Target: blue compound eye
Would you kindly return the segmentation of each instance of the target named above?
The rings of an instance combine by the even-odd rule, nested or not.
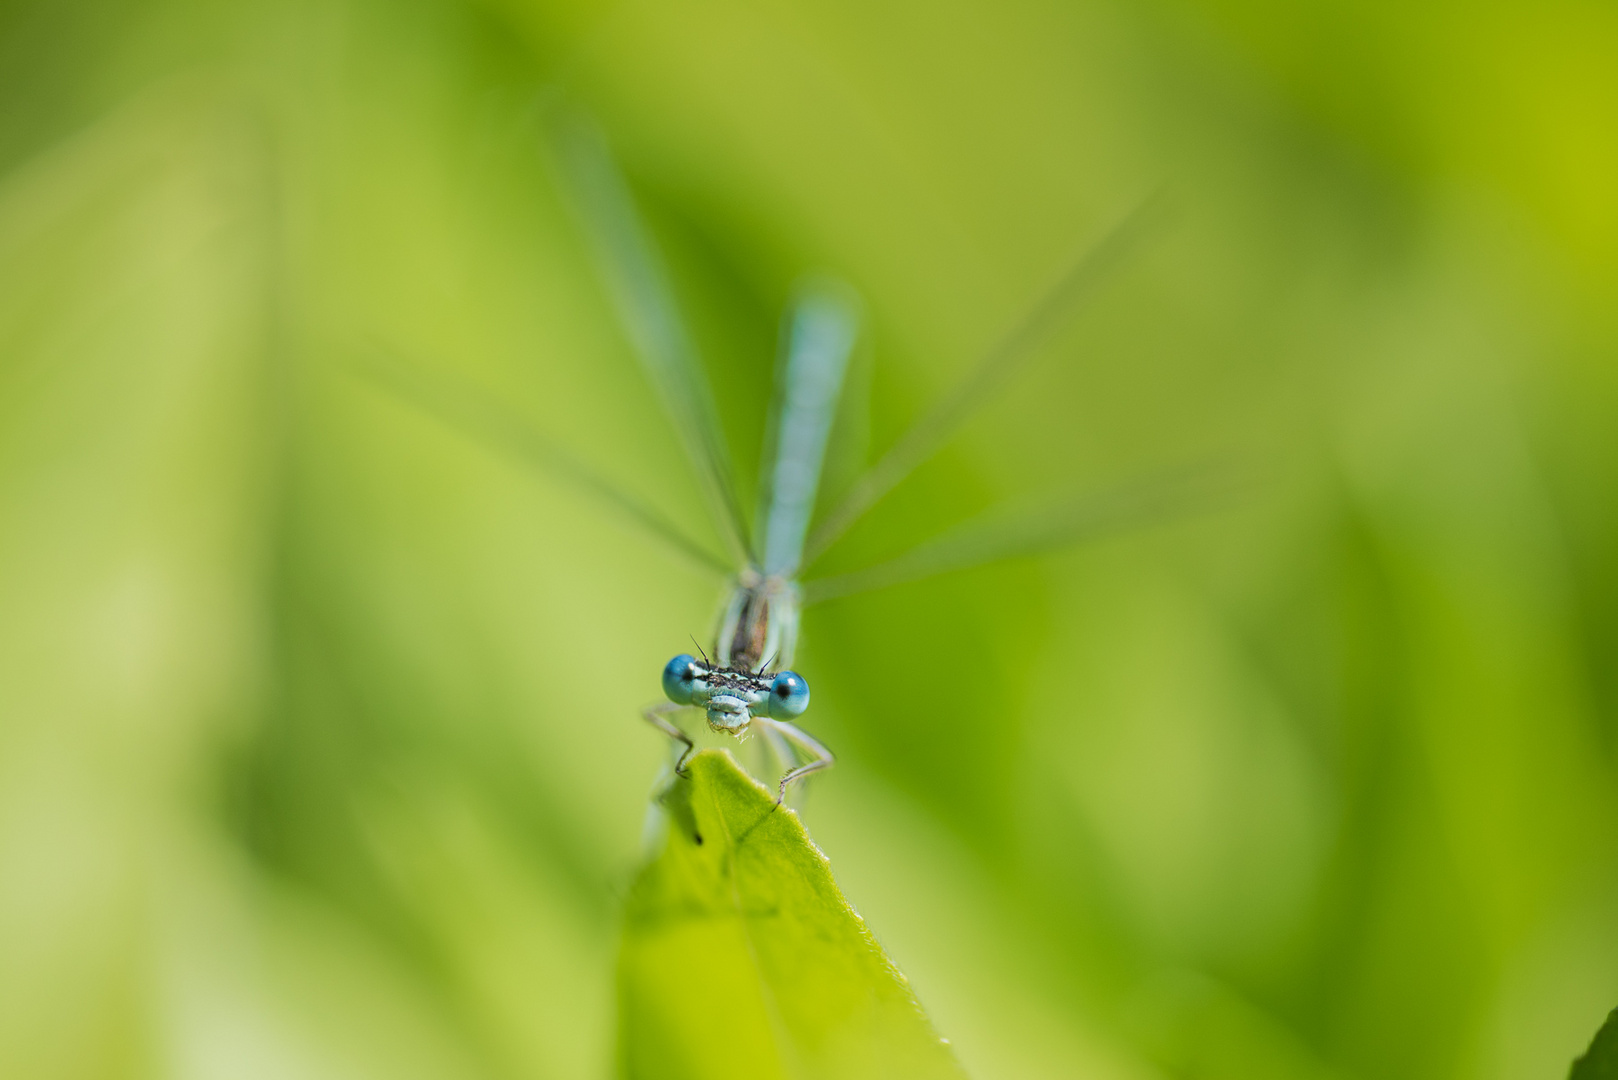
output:
[[[804,713],[809,704],[810,692],[807,682],[799,675],[790,671],[784,671],[777,674],[772,681],[768,705],[768,714],[772,719],[785,720],[796,718]]]
[[[662,683],[664,691],[669,700],[677,704],[692,705],[694,689],[704,673],[702,668],[690,654],[680,654],[669,661],[662,672]]]

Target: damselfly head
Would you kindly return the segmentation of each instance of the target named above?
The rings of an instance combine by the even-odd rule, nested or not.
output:
[[[662,677],[665,694],[673,703],[705,709],[710,728],[739,736],[745,733],[753,718],[762,717],[778,720],[790,720],[802,715],[809,703],[809,686],[802,676],[790,671],[766,675],[750,671],[718,667],[683,653],[667,662]]]

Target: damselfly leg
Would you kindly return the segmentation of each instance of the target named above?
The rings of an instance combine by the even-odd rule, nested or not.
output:
[[[754,721],[774,737],[779,737],[812,758],[807,763],[790,770],[779,781],[777,805],[783,803],[789,785],[815,772],[830,768],[835,762],[834,756],[824,745],[790,722],[760,718]]]
[[[669,719],[670,715],[679,711],[684,707],[672,702],[660,702],[642,708],[642,716],[647,722],[684,747],[674,763],[673,770],[676,776],[684,777],[686,762],[695,749],[694,740]]]

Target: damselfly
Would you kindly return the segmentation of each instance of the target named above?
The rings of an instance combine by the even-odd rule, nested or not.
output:
[[[661,675],[667,701],[645,708],[643,717],[681,747],[674,769],[679,773],[695,744],[671,719],[679,710],[702,710],[711,729],[740,738],[761,732],[785,769],[778,782],[778,801],[794,781],[833,764],[832,753],[795,723],[809,705],[809,683],[791,669],[804,604],[1064,545],[1185,503],[1187,470],[1176,470],[1109,491],[1061,499],[1041,509],[960,527],[883,564],[833,577],[804,578],[804,571],[874,505],[944,445],[978,405],[1002,386],[1125,251],[1143,220],[1138,208],[1123,216],[979,363],[874,464],[855,479],[829,512],[814,520],[821,470],[857,329],[857,308],[848,290],[825,282],[805,286],[789,313],[767,422],[755,527],[749,531],[706,374],[674,301],[660,258],[623,179],[597,130],[571,117],[552,126],[553,147],[628,335],[697,476],[710,514],[730,554],[729,566],[651,505],[624,491],[489,399],[395,363],[378,364],[372,372],[433,413],[593,492],[688,556],[727,575],[729,582],[711,654],[674,656]]]

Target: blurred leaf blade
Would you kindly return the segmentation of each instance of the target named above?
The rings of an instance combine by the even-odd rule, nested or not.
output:
[[[1575,1061],[1570,1071],[1569,1080],[1611,1080],[1618,1077],[1618,1010],[1613,1010],[1594,1037],[1587,1052]]]
[[[643,869],[627,901],[619,971],[620,1049],[623,1074],[632,1078],[819,1077],[957,1078],[964,1076],[946,1045],[933,1030],[905,980],[840,892],[823,855],[814,847],[796,814],[776,807],[768,791],[745,775],[727,753],[706,750],[691,759],[688,781],[678,782],[667,797],[668,829],[663,848]]]

